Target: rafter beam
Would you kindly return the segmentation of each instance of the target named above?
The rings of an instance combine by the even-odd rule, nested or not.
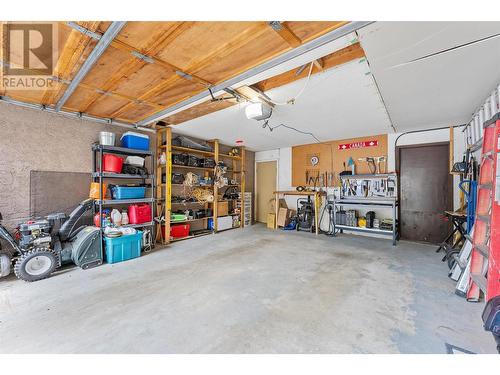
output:
[[[272,21],[268,23],[272,29],[286,42],[288,43],[290,47],[294,48],[302,44],[301,40],[286,24],[279,21]],[[314,59],[313,63],[318,69],[322,69],[322,65],[320,61]]]
[[[62,96],[57,102],[55,107],[56,111],[60,111],[63,106],[77,88],[80,83],[85,77],[113,40],[120,32],[127,22],[123,21],[114,21],[108,28],[81,67]]]

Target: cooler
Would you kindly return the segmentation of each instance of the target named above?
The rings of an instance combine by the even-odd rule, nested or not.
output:
[[[121,136],[121,143],[122,147],[134,149],[145,150],[149,150],[149,136],[144,134],[129,131],[125,133]]]

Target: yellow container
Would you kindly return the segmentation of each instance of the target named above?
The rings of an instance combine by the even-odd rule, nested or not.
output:
[[[95,199],[101,199],[99,195],[100,191],[99,184],[98,182],[92,182],[90,186],[90,190],[89,197]],[[102,188],[104,197],[106,196],[107,186],[107,184],[103,184],[103,186]]]
[[[366,218],[362,217],[361,217],[359,218],[358,219],[358,227],[365,228],[366,228],[366,222],[367,224]]]
[[[272,229],[276,228],[275,227],[275,222],[276,218],[274,213],[268,213],[267,218],[267,228]]]

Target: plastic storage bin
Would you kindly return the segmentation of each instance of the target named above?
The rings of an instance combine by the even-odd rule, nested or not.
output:
[[[136,187],[132,186],[119,186],[115,185],[111,187],[112,198],[117,200],[128,199],[140,199],[145,198],[146,188],[140,186]]]
[[[140,224],[150,222],[152,221],[152,213],[151,206],[147,204],[141,204],[139,205],[130,205],[128,210],[129,222],[131,224]]]
[[[103,157],[103,172],[121,173],[123,164],[123,158],[110,154],[104,154]]]
[[[178,224],[176,225],[172,225],[170,228],[170,235],[174,238],[181,238],[189,236],[190,226],[190,224]]]
[[[134,149],[145,150],[149,150],[149,136],[140,133],[132,132],[125,132],[121,137],[121,143],[122,147]]]
[[[137,230],[136,234],[129,235],[125,235],[120,237],[112,238],[105,237],[105,245],[106,261],[109,263],[115,263],[139,257],[141,253],[142,239],[143,232]]]

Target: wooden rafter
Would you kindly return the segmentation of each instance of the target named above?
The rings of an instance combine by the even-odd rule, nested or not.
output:
[[[330,69],[334,67],[365,56],[364,51],[359,43],[355,43],[355,44],[348,46],[322,58],[322,70]],[[283,73],[260,82],[254,85],[262,91],[267,91],[274,88],[279,87],[284,85],[306,77],[308,73],[308,69],[304,69],[300,74],[296,75],[294,70]],[[313,67],[312,74],[318,73],[321,70]]]
[[[59,78],[66,80],[70,79],[73,72],[77,66],[81,61],[84,54],[87,49],[92,42],[92,39],[82,34],[75,30],[72,30],[62,50],[54,70],[54,75]],[[43,96],[42,103],[48,105],[55,103],[56,99],[65,91],[67,85],[61,84],[55,89],[46,90]],[[93,22],[83,22],[82,25],[86,28],[92,31],[96,31],[101,23],[102,22],[97,21]]]
[[[279,23],[279,27],[273,27],[270,25],[273,30],[285,41],[291,46],[289,47],[295,48],[302,44],[301,39],[288,27],[286,23],[282,22],[284,23]],[[321,70],[323,69],[322,61],[317,60],[312,61],[316,67]]]

